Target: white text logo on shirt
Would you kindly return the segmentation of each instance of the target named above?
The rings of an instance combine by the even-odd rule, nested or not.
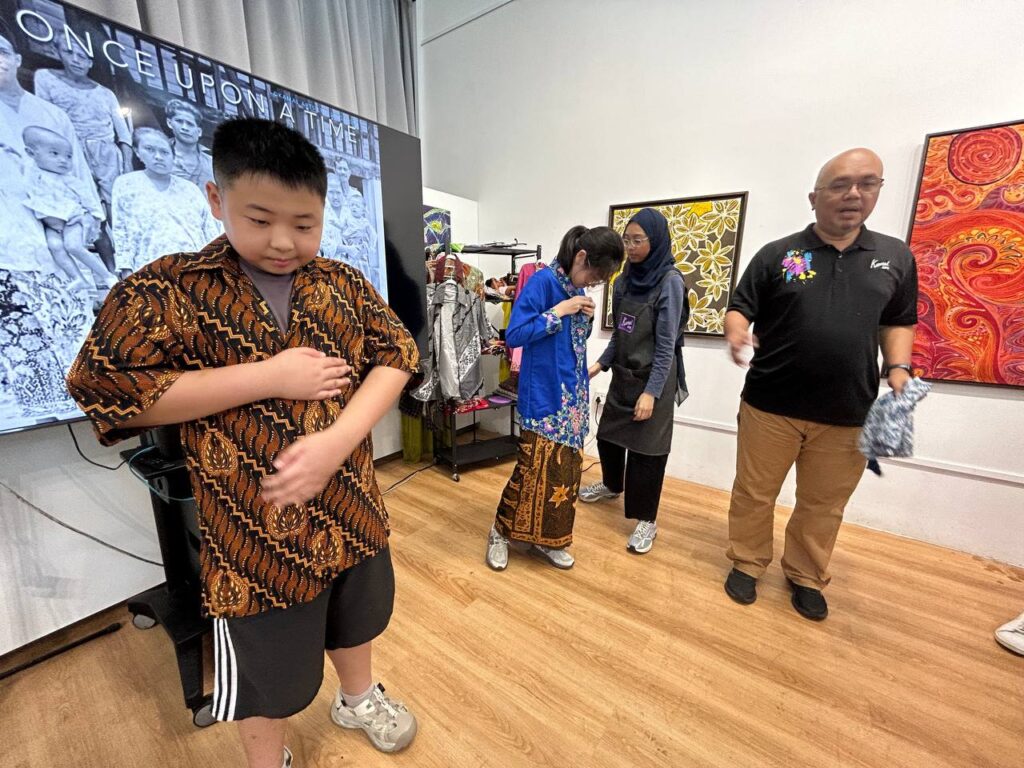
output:
[[[870,269],[877,269],[890,270],[890,261],[879,261],[873,258],[870,264]]]

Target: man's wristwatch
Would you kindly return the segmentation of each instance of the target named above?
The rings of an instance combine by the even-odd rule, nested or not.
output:
[[[897,363],[895,364],[891,364],[884,367],[882,373],[883,377],[887,378],[893,369],[902,369],[908,372],[913,378],[913,369],[910,364],[902,363]]]

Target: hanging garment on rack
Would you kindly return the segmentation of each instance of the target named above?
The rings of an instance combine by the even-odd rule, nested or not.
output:
[[[540,262],[529,262],[521,267],[518,274],[515,291],[515,298],[518,299],[531,277],[535,275],[539,270],[546,268],[546,265]],[[510,351],[510,371],[518,373],[521,367],[522,351],[520,348],[512,348]]]
[[[511,372],[511,351],[506,347],[506,354],[501,358],[499,368],[499,382],[505,381]],[[512,306],[512,301],[507,301],[502,304],[503,317],[502,332],[508,327]]]
[[[546,268],[546,265],[540,262],[530,262],[523,265],[519,270],[516,282],[514,298],[518,299],[530,278],[539,270]]]
[[[464,401],[480,395],[484,386],[480,363],[481,351],[485,343],[496,337],[497,333],[487,320],[483,300],[452,277],[440,283],[427,285],[427,316],[429,335],[429,354],[422,359],[423,383],[413,391],[413,397],[422,401],[454,399]]]
[[[436,258],[426,261],[427,279],[428,284],[441,282],[445,279],[452,278],[479,296],[482,300],[486,299],[483,271],[464,262],[454,254],[442,254]]]

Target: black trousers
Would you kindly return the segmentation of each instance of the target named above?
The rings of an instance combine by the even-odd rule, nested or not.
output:
[[[604,485],[612,492],[619,493],[625,492],[625,517],[630,519],[656,521],[668,455],[650,456],[631,451],[611,442],[598,439],[597,444],[602,467],[602,477]]]

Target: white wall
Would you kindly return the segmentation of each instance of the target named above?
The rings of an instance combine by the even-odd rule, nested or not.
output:
[[[750,191],[740,270],[761,244],[801,228],[813,219],[805,197],[823,160],[850,146],[865,145],[879,151],[886,163],[886,184],[869,226],[903,238],[907,230],[923,137],[927,133],[1024,117],[1024,103],[1012,62],[1019,60],[1024,6],[1011,0],[805,1],[694,0],[513,1],[421,46],[420,100],[425,182],[479,201],[479,236],[486,240],[514,235],[553,248],[569,225],[606,223],[609,204],[743,190]],[[940,383],[918,409],[917,463],[888,464],[884,479],[866,475],[847,512],[851,521],[1017,564],[1024,564],[1024,391]],[[670,474],[720,488],[731,486],[735,443],[734,424],[743,374],[726,360],[723,341],[688,340],[686,358],[692,397],[678,412]],[[420,2],[421,30],[435,30],[466,10],[455,0]],[[591,341],[591,354],[601,351],[607,333]],[[787,484],[780,501],[793,503],[793,485]]]

